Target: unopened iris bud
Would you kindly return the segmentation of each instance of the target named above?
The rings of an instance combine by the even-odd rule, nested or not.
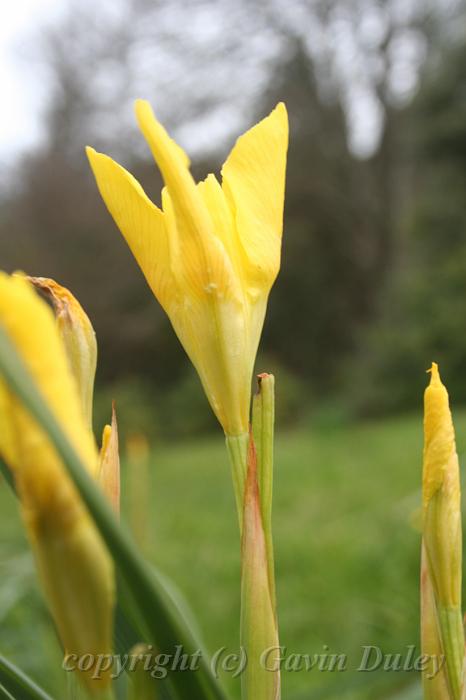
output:
[[[49,606],[66,653],[82,657],[88,653],[97,663],[99,655],[111,653],[114,594],[113,564],[99,533],[90,517],[53,444],[14,393],[3,383],[0,387],[0,454],[12,471],[20,500],[23,518]],[[50,308],[35,292],[30,283],[22,277],[0,273],[0,324],[15,347],[41,394],[84,465],[97,479],[98,459],[94,439],[85,422],[75,382],[69,367],[67,355]],[[80,673],[91,690],[105,689],[111,680],[108,672],[93,677],[95,669],[93,663]]]
[[[288,125],[285,106],[281,103],[263,120],[239,138],[223,167],[221,184],[212,173],[203,181],[196,184],[189,170],[189,159],[156,119],[149,104],[139,99],[136,104],[137,120],[165,180],[161,210],[149,199],[133,176],[107,156],[88,148],[87,152],[101,195],[132,251],[152,290],[169,317],[176,333],[197,370],[212,408],[228,436],[248,435],[252,372],[265,314],[268,295],[279,270],[282,228]]]
[[[79,302],[68,289],[60,285],[52,279],[41,277],[30,277],[29,280],[39,289],[47,295],[53,304],[58,328],[64,344],[71,370],[76,380],[84,413],[90,429],[92,429],[92,413],[93,395],[97,356],[97,344],[94,330],[89,318]]]
[[[425,392],[425,406],[424,429],[425,433],[423,479],[423,530],[428,560],[431,566],[435,593],[440,603],[449,607],[455,607],[460,604],[461,596],[461,521],[459,468],[454,431],[447,390],[441,381],[437,365],[433,363],[431,371],[431,381]]]
[[[454,430],[447,391],[440,378],[437,365],[433,362],[431,370],[431,381],[425,392],[424,409],[423,517],[423,552],[422,583],[423,645],[424,651],[440,646],[444,651],[446,662],[446,672],[451,700],[460,700],[463,684],[464,634],[461,608],[462,550],[460,480],[458,458],[456,450]],[[435,639],[433,635],[438,635],[439,639]]]

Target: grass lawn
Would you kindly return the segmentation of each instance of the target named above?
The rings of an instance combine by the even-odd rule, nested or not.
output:
[[[418,675],[401,671],[356,672],[366,645],[377,645],[386,654],[401,654],[403,663],[411,645],[418,647],[418,596],[419,534],[417,530],[422,454],[421,415],[330,429],[304,428],[281,435],[277,441],[274,516],[280,631],[286,654],[347,654],[346,671],[289,671],[283,673],[283,697],[287,700],[333,699],[365,700],[388,697],[400,700],[419,700]],[[238,647],[239,573],[237,523],[226,455],[221,436],[204,441],[152,448],[147,520],[142,545],[156,565],[175,581],[191,605],[210,650],[225,646],[235,651]],[[40,597],[15,502],[6,485],[0,483],[0,576],[0,651],[18,663],[62,699],[59,649]],[[466,412],[455,412],[459,455],[466,449]],[[232,696],[239,697],[239,680],[224,678]],[[123,508],[132,511],[126,493]],[[144,505],[131,517],[144,516]],[[126,469],[124,485],[129,481]]]

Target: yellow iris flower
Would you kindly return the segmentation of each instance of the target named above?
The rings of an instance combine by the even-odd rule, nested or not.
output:
[[[141,130],[161,171],[166,186],[162,192],[162,210],[152,202],[132,175],[107,156],[88,147],[87,153],[102,197],[133,253],[156,297],[168,315],[176,333],[197,370],[210,403],[226,434],[230,436],[244,435],[248,430],[252,371],[265,315],[268,293],[279,271],[282,227],[288,127],[286,107],[280,102],[271,114],[240,137],[223,166],[221,185],[212,173],[203,181],[196,184],[189,171],[189,161],[185,153],[170,137],[155,117],[147,101],[137,100],[136,115]]]
[[[11,469],[20,500],[23,518],[47,599],[65,650],[80,657],[85,654],[110,654],[112,647],[112,624],[114,597],[113,564],[102,540],[50,440],[19,400],[0,378],[0,455]],[[15,346],[45,400],[89,472],[97,479],[100,466],[94,438],[87,426],[76,381],[71,371],[65,348],[51,310],[24,277],[7,275],[0,272],[0,323]],[[99,679],[92,679],[93,667],[82,675],[91,688],[106,687],[111,680],[108,673]]]

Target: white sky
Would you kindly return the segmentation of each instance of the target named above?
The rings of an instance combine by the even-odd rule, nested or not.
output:
[[[2,98],[2,108],[0,112],[0,163],[7,164],[13,161],[19,153],[38,141],[41,136],[41,107],[46,96],[46,83],[41,78],[40,71],[34,59],[33,37],[37,37],[39,25],[52,21],[66,4],[66,0],[11,0],[0,4],[0,86]],[[378,115],[373,116],[374,105],[360,100],[361,108],[357,122],[364,125],[361,139],[354,139],[355,151],[371,151],[376,140],[380,125]],[[212,121],[216,123],[216,115],[212,115]],[[212,141],[212,129],[208,132]]]
[[[28,34],[37,24],[54,16],[60,9],[60,0],[14,0],[10,2],[2,2],[0,12],[0,87],[2,96],[0,114],[0,160],[8,161],[24,148],[38,139],[40,134],[40,106],[43,93],[40,82],[31,79],[31,71],[28,65],[28,57],[22,49],[23,42],[26,49]]]
[[[39,140],[41,135],[41,107],[46,96],[46,75],[42,76],[34,56],[34,42],[33,37],[37,37],[40,26],[53,20],[67,4],[67,0],[3,0],[0,5],[0,87],[1,91],[0,128],[0,164],[12,162],[17,154]],[[364,71],[362,66],[357,84],[348,76],[347,85],[351,87],[346,96],[346,105],[349,128],[349,139],[353,152],[362,156],[369,155],[376,147],[382,122],[381,108],[362,79]],[[392,77],[395,94],[409,96],[416,84],[417,75],[423,56],[423,46],[417,46],[415,37],[406,36],[404,43],[401,37],[396,53],[396,59]],[[355,53],[351,45],[347,45],[351,38],[350,33],[342,31],[339,35],[341,73],[345,75],[345,66],[350,64],[347,58]],[[213,113],[211,117],[212,127],[208,129],[210,142],[216,126],[224,126],[224,119]],[[368,30],[372,42],[377,39],[377,17],[373,17]],[[420,0],[399,0],[404,7],[413,5]],[[351,66],[354,73],[354,61]],[[199,133],[195,138],[199,142]]]

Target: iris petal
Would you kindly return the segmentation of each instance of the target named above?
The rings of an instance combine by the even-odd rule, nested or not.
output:
[[[279,103],[270,115],[253,127],[239,138],[222,168],[222,185],[230,203],[234,216],[237,230],[245,258],[251,283],[271,286],[279,270],[283,214],[286,160],[288,137],[288,122],[286,109],[283,103]]]
[[[168,238],[163,213],[147,196],[141,186],[131,174],[110,158],[89,147],[86,150],[100,192],[108,209],[124,237],[143,272],[151,288],[165,310],[173,291],[173,278],[170,269]]]

